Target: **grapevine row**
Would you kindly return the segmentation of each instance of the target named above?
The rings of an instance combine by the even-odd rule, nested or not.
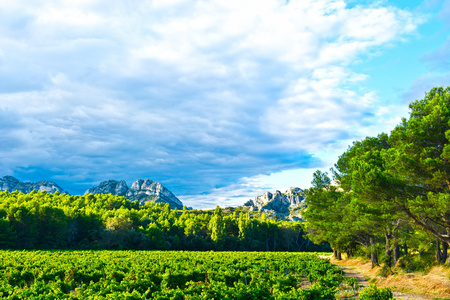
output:
[[[338,287],[343,279],[340,269],[328,261],[313,254],[278,252],[280,253],[260,252],[219,252],[149,251],[0,251],[0,296],[6,299],[193,299],[333,299]]]

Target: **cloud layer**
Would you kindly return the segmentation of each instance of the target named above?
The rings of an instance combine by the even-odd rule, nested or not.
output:
[[[348,6],[342,0],[251,0],[245,2],[234,0],[189,1],[183,0],[113,2],[101,0],[52,1],[0,3],[0,174],[12,174],[23,180],[52,179],[73,193],[83,193],[88,187],[105,179],[124,179],[130,182],[140,177],[159,181],[180,196],[206,193],[245,181],[244,179],[289,169],[321,167],[323,158],[316,154],[344,141],[361,136],[358,130],[377,123],[378,103],[374,92],[363,87],[367,74],[354,73],[351,67],[372,54],[396,43],[415,31],[420,21],[407,11],[383,5]]]

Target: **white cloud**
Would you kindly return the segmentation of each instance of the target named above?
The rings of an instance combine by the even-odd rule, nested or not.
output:
[[[151,177],[155,180],[166,180],[168,187],[189,196],[199,191],[207,193],[215,187],[239,182],[245,178],[313,165],[327,159],[323,151],[355,137],[365,130],[354,131],[376,122],[377,100],[372,91],[361,88],[368,75],[352,71],[352,64],[370,53],[391,45],[415,31],[418,17],[393,7],[373,6],[357,6],[349,9],[344,0],[254,0],[243,3],[237,0],[187,1],[182,0],[113,2],[112,1],[42,1],[38,4],[22,1],[0,5],[0,111],[11,111],[18,116],[18,125],[7,130],[15,141],[0,152],[5,159],[0,165],[0,172],[21,172],[20,167],[61,170],[49,173],[56,178],[84,178],[85,182],[101,181],[110,176],[117,179],[136,180],[135,176]],[[318,151],[319,155],[312,155],[308,151]]]
[[[237,182],[224,187],[212,189],[209,193],[201,195],[193,195],[179,196],[179,199],[188,207],[198,208],[200,202],[203,209],[213,209],[217,205],[224,207],[230,207],[240,206],[249,200],[269,191],[273,193],[278,190],[284,193],[291,187],[299,187],[304,190],[311,187],[311,182],[315,171],[319,169],[323,172],[329,172],[328,168],[307,168],[288,170],[272,173],[268,175],[258,175],[250,177],[246,177],[242,178]]]

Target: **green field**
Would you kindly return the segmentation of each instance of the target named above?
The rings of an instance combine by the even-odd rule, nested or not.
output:
[[[0,296],[6,299],[261,299],[333,299],[336,292],[343,279],[340,269],[325,259],[321,259],[315,254],[276,252],[202,252],[168,251],[0,251]]]

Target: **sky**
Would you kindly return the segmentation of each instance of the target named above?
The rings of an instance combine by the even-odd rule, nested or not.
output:
[[[450,0],[385,0],[377,1],[331,0],[140,0],[117,1],[96,0],[0,1],[0,176],[11,175],[24,182],[44,180],[54,181],[71,194],[83,194],[88,188],[108,179],[125,180],[129,186],[139,178],[160,182],[188,206],[201,209],[239,205],[267,191],[284,190],[290,187],[309,188],[314,170],[328,170],[353,141],[391,131],[409,113],[408,104],[423,97],[433,86],[450,86]]]

